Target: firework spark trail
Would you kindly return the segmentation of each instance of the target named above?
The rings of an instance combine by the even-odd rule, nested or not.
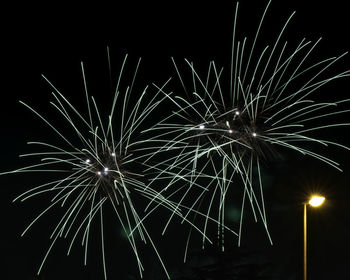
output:
[[[171,58],[183,94],[156,86],[174,106],[173,112],[154,126],[144,132],[159,131],[158,135],[150,139],[163,145],[157,153],[169,154],[163,163],[168,165],[169,175],[176,164],[178,172],[185,172],[187,186],[184,190],[179,206],[194,212],[202,212],[206,220],[203,229],[205,235],[208,220],[217,220],[219,239],[223,239],[224,230],[220,230],[220,224],[225,229],[225,203],[229,189],[233,187],[243,185],[243,193],[237,243],[241,243],[242,228],[244,221],[244,210],[248,201],[256,221],[258,214],[263,223],[272,245],[272,240],[269,234],[263,188],[262,162],[268,160],[270,156],[279,152],[279,148],[286,148],[317,159],[341,171],[337,162],[321,154],[314,152],[303,144],[312,143],[327,146],[331,145],[349,150],[347,146],[312,135],[315,131],[350,125],[347,121],[334,123],[331,117],[350,112],[350,109],[339,109],[338,105],[347,106],[350,99],[339,100],[334,102],[317,102],[317,90],[333,81],[350,76],[349,70],[335,74],[327,74],[331,67],[344,57],[347,53],[310,63],[311,57],[322,38],[313,43],[303,38],[295,48],[288,50],[287,43],[282,41],[295,12],[288,17],[272,45],[257,49],[257,43],[262,31],[265,18],[271,1],[269,1],[260,20],[252,44],[246,36],[242,41],[238,41],[237,28],[238,2],[236,6],[233,28],[233,37],[228,82],[221,82],[227,78],[222,68],[217,67],[214,61],[210,61],[205,75],[200,74],[192,61],[185,59],[185,63],[189,69],[188,74],[183,74],[175,59]],[[189,193],[196,191],[203,183],[206,192],[198,190],[197,196]],[[208,202],[203,203],[204,196],[209,196]],[[166,187],[168,191],[172,192],[170,184]],[[322,125],[317,125],[317,120],[322,120]],[[192,174],[185,170],[193,168]],[[188,205],[183,204],[186,196]],[[218,210],[213,215],[213,207]],[[213,201],[218,196],[218,203]],[[173,175],[181,179],[179,174]]]
[[[59,115],[69,125],[62,129],[57,128],[53,122],[24,102],[19,101],[54,131],[64,145],[57,145],[40,141],[33,141],[27,143],[47,150],[24,154],[19,157],[29,157],[40,158],[40,162],[12,171],[0,173],[0,175],[15,173],[34,172],[45,172],[64,175],[59,179],[55,179],[32,188],[18,196],[14,201],[24,201],[30,198],[46,193],[53,193],[50,204],[46,209],[42,210],[23,232],[22,236],[47,212],[58,206],[66,208],[63,214],[50,235],[51,243],[39,267],[38,274],[40,273],[48,256],[58,239],[72,235],[67,254],[69,255],[78,235],[82,234],[81,244],[84,248],[84,262],[86,266],[92,221],[99,215],[102,260],[104,277],[107,280],[107,271],[105,255],[105,245],[104,230],[105,224],[103,210],[107,203],[111,204],[118,221],[126,236],[136,259],[139,272],[141,278],[144,270],[138,250],[138,237],[142,242],[150,244],[158,258],[168,279],[169,274],[155,244],[144,224],[145,218],[139,215],[141,206],[135,205],[134,200],[135,196],[150,202],[167,209],[175,215],[182,217],[177,204],[165,198],[162,194],[151,186],[147,177],[150,172],[146,173],[147,166],[142,162],[152,154],[152,149],[160,149],[147,146],[147,140],[139,133],[140,127],[166,97],[160,97],[160,90],[149,97],[147,86],[143,89],[134,105],[129,109],[128,103],[133,92],[134,85],[140,63],[139,59],[130,84],[125,90],[121,90],[121,80],[126,64],[127,58],[126,54],[119,74],[110,112],[107,117],[107,126],[103,122],[104,116],[98,108],[96,101],[88,92],[88,88],[83,62],[81,66],[88,118],[81,114],[53,84],[48,78],[42,76],[53,89],[52,95],[54,99],[50,103]],[[73,140],[74,134],[78,138],[79,145]],[[73,134],[66,133],[69,128],[73,129]],[[113,121],[114,117],[118,117],[117,121]]]
[[[54,131],[63,144],[58,145],[35,140],[27,144],[46,150],[24,154],[19,156],[39,158],[39,162],[16,170],[0,174],[35,172],[54,173],[53,180],[34,187],[13,199],[23,201],[47,193],[53,194],[48,207],[41,211],[23,231],[22,236],[44,215],[55,207],[67,207],[50,235],[51,243],[40,265],[38,275],[58,238],[72,236],[67,253],[71,251],[80,233],[86,266],[92,222],[97,218],[99,226],[104,278],[108,279],[105,255],[105,207],[110,204],[135,256],[141,278],[144,270],[138,247],[138,239],[145,243],[150,243],[169,279],[165,265],[145,225],[144,221],[160,208],[171,211],[170,217],[166,221],[161,234],[165,234],[175,216],[191,225],[186,241],[184,259],[185,261],[193,231],[200,233],[203,249],[206,242],[213,243],[207,234],[210,224],[214,224],[219,247],[224,250],[225,233],[229,232],[238,238],[241,245],[246,208],[250,208],[256,221],[261,220],[272,245],[272,239],[269,233],[264,195],[263,163],[281,150],[291,150],[316,159],[341,171],[338,163],[324,155],[313,151],[307,144],[317,144],[326,147],[332,145],[346,150],[350,148],[337,142],[319,138],[314,132],[350,125],[346,122],[334,122],[332,118],[350,111],[342,106],[348,106],[349,99],[327,102],[319,102],[315,95],[320,88],[335,80],[350,76],[349,70],[335,74],[327,74],[333,65],[344,57],[346,53],[314,62],[310,60],[322,38],[313,43],[304,38],[292,49],[284,38],[295,11],[287,18],[276,38],[269,46],[257,46],[271,1],[269,1],[262,15],[252,42],[246,36],[240,41],[237,26],[238,2],[234,12],[231,55],[228,74],[212,60],[203,76],[193,61],[184,59],[189,73],[183,74],[175,59],[171,58],[183,95],[176,90],[167,92],[171,79],[156,88],[155,96],[149,96],[147,86],[141,90],[131,109],[129,104],[135,90],[135,84],[141,59],[137,63],[129,85],[122,90],[122,77],[126,70],[127,54],[124,59],[117,79],[110,110],[107,116],[98,108],[96,100],[89,93],[84,64],[80,64],[88,117],[79,112],[47,77],[43,77],[53,90],[51,105],[72,131],[72,135],[60,129],[46,117],[25,103],[20,102]],[[242,195],[239,221],[235,231],[227,220],[226,208],[234,193]],[[173,111],[151,127],[142,126],[165,99],[174,106]],[[142,217],[134,196],[140,197],[145,205]],[[109,71],[112,78],[109,48],[107,50]],[[71,138],[73,134],[79,141],[79,146]],[[56,179],[61,173],[62,179]]]

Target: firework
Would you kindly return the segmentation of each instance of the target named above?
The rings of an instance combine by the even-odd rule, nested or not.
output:
[[[203,73],[192,61],[185,60],[187,73],[172,59],[181,90],[168,92],[168,81],[158,87],[154,96],[150,96],[148,86],[138,91],[139,95],[135,96],[135,83],[140,61],[137,65],[129,86],[123,87],[122,82],[127,56],[124,60],[115,86],[110,112],[98,109],[97,102],[88,92],[88,86],[83,64],[81,64],[87,111],[84,115],[44,76],[53,90],[51,106],[66,123],[66,127],[62,128],[24,102],[21,102],[50,128],[57,135],[55,142],[28,142],[31,146],[36,146],[39,151],[20,156],[38,159],[37,163],[4,174],[38,173],[43,172],[51,174],[52,180],[31,189],[14,199],[22,201],[44,194],[52,195],[49,206],[41,212],[25,230],[23,235],[44,215],[54,208],[62,207],[64,211],[50,237],[52,241],[39,268],[40,272],[49,254],[60,237],[70,238],[68,255],[80,236],[84,251],[84,261],[86,265],[93,223],[96,219],[100,229],[102,258],[105,280],[107,276],[105,256],[105,211],[111,209],[129,242],[141,276],[144,269],[139,252],[139,240],[151,244],[168,278],[168,274],[162,259],[144,223],[158,209],[168,209],[171,214],[163,229],[163,235],[176,215],[181,221],[190,223],[191,227],[186,243],[185,260],[193,230],[201,235],[203,248],[206,242],[211,242],[206,233],[211,230],[209,224],[214,223],[219,246],[224,250],[224,238],[227,231],[237,237],[240,245],[246,207],[250,208],[256,220],[261,219],[270,241],[264,195],[262,164],[288,149],[317,159],[341,171],[338,163],[322,154],[313,151],[308,144],[333,145],[349,150],[349,148],[333,141],[321,139],[313,133],[322,130],[349,125],[345,122],[332,122],[332,118],[350,111],[345,107],[350,100],[320,101],[317,90],[330,82],[350,75],[349,70],[336,74],[328,74],[332,66],[346,54],[314,62],[311,57],[320,41],[313,42],[302,39],[294,49],[282,39],[294,13],[290,16],[270,46],[260,48],[259,39],[270,1],[258,25],[256,34],[251,41],[247,38],[238,41],[237,23],[238,3],[235,11],[232,50],[228,71],[212,61]],[[174,110],[162,119],[152,126],[147,121],[164,100],[169,100]],[[227,221],[227,204],[241,205],[240,217],[237,224]]]
[[[45,214],[54,207],[63,207],[64,213],[53,230],[50,237],[52,241],[43,259],[38,271],[40,273],[47,258],[59,237],[70,238],[70,244],[67,252],[68,256],[80,233],[82,237],[81,243],[84,248],[84,262],[86,266],[91,228],[94,219],[99,220],[104,278],[107,279],[107,273],[105,257],[104,222],[104,210],[109,204],[108,209],[114,211],[117,221],[127,237],[135,257],[141,277],[144,270],[138,250],[138,239],[151,244],[168,278],[168,273],[155,245],[139,214],[141,206],[135,205],[135,200],[146,200],[180,214],[173,203],[166,199],[161,194],[151,187],[142,163],[151,151],[147,145],[147,139],[140,137],[140,128],[165,97],[158,98],[159,92],[152,95],[148,94],[148,86],[141,90],[135,102],[132,96],[140,61],[138,61],[130,86],[122,88],[121,83],[122,74],[126,66],[127,54],[122,65],[115,89],[111,109],[105,117],[104,111],[99,110],[96,101],[88,92],[88,88],[83,62],[81,66],[87,110],[87,116],[82,115],[55,86],[44,75],[43,77],[53,89],[52,96],[54,100],[50,103],[59,115],[66,123],[63,131],[37,111],[24,102],[20,102],[44,122],[57,135],[59,140],[56,144],[40,141],[27,143],[37,146],[41,151],[20,155],[24,157],[39,158],[40,162],[19,169],[1,174],[32,172],[43,172],[52,174],[55,179],[30,189],[19,196],[15,200],[25,201],[30,198],[47,193],[52,194],[50,205],[35,218],[23,232],[22,236]],[[133,102],[132,106],[128,106],[128,102]],[[107,116],[107,122],[102,121]]]
[[[192,61],[184,59],[189,71],[185,75],[173,58],[171,58],[181,87],[180,94],[167,91],[158,87],[173,105],[173,112],[150,129],[161,131],[153,139],[165,143],[158,152],[169,154],[168,159],[162,163],[168,166],[165,170],[178,170],[183,176],[175,175],[184,180],[183,191],[178,207],[185,206],[186,216],[194,211],[196,220],[199,212],[204,216],[203,232],[206,233],[208,220],[216,220],[218,227],[217,234],[223,249],[225,221],[225,209],[227,202],[234,203],[238,194],[241,198],[240,220],[237,230],[232,232],[238,236],[238,245],[241,241],[244,212],[248,204],[252,211],[256,221],[261,218],[272,245],[272,240],[269,233],[263,191],[262,163],[283,152],[287,149],[312,157],[340,170],[338,163],[322,154],[313,151],[308,144],[333,145],[348,150],[349,148],[337,142],[321,139],[314,132],[350,125],[346,122],[335,122],[333,117],[350,111],[346,106],[350,100],[348,99],[331,102],[322,102],[318,90],[330,82],[350,75],[349,70],[333,75],[329,71],[346,53],[314,62],[311,57],[320,41],[313,42],[302,39],[294,49],[287,47],[287,42],[283,42],[283,37],[294,14],[288,17],[272,45],[257,49],[257,44],[270,1],[267,5],[252,41],[247,38],[237,39],[237,24],[238,2],[235,11],[232,50],[229,71],[226,72],[212,60],[204,74],[197,69]],[[178,191],[177,187],[172,188],[168,187],[170,192]]]

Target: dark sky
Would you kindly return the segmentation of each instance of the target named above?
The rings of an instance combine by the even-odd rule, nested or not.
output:
[[[106,47],[110,47],[113,66],[116,70],[127,52],[135,62],[138,57],[143,57],[139,82],[160,84],[173,74],[170,57],[174,56],[178,61],[185,57],[206,65],[211,58],[224,66],[229,67],[234,1],[209,1],[205,3],[190,1],[165,1],[161,3],[128,1],[109,3],[94,2],[80,6],[50,1],[42,5],[32,3],[21,5],[12,4],[1,9],[6,16],[1,18],[1,97],[0,108],[2,156],[0,172],[20,167],[24,161],[18,159],[18,155],[31,149],[25,145],[26,141],[52,137],[46,127],[17,101],[23,100],[47,112],[47,105],[50,99],[50,89],[40,76],[44,74],[69,96],[74,104],[79,104],[84,96],[81,85],[80,61],[84,61],[95,95],[104,103],[104,91],[98,92],[94,79],[104,81],[103,75],[108,75]],[[343,174],[325,165],[298,155],[287,154],[281,163],[266,164],[266,200],[270,226],[274,245],[270,246],[261,226],[247,221],[243,247],[272,263],[272,275],[278,279],[300,279],[302,271],[302,202],[310,191],[320,191],[327,195],[327,204],[322,208],[309,210],[309,227],[310,279],[350,279],[348,266],[350,262],[348,237],[350,233],[348,216],[350,168],[349,152],[338,149],[330,149],[328,154],[342,164]],[[10,203],[14,197],[44,179],[41,174],[28,175],[0,176],[1,217],[2,225],[0,242],[2,258],[0,279],[34,279],[42,258],[49,245],[50,215],[58,214],[52,211],[44,218],[24,237],[20,239],[20,233],[45,204],[38,197],[23,205]],[[262,34],[262,39],[268,41],[274,38],[291,12],[296,9],[297,13],[288,29],[286,38],[295,44],[305,37],[315,42],[321,35],[323,39],[315,54],[322,58],[340,54],[350,49],[348,11],[344,2],[336,0],[328,4],[317,1],[275,1],[271,5]],[[43,270],[43,280],[66,279],[104,279],[98,245],[93,243],[88,268],[83,267],[83,251],[78,248],[70,258],[65,256],[66,242],[59,242]],[[120,240],[109,261],[110,269],[110,279],[137,279],[138,273],[128,244]],[[179,238],[185,228],[180,226],[158,242],[171,272],[178,271],[185,242]],[[240,5],[238,28],[242,34],[252,37],[267,1],[244,0]],[[349,98],[348,79],[331,85],[324,93],[331,101],[341,98]],[[165,279],[158,275],[157,262],[145,248],[145,279]],[[348,128],[331,131],[332,137],[343,144],[349,144]],[[350,68],[350,58],[345,58],[335,69],[345,70]],[[350,115],[343,116],[350,121]]]

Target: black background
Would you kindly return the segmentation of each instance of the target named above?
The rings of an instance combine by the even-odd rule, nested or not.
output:
[[[104,90],[98,91],[98,81],[105,82],[103,76],[108,75],[106,47],[111,47],[112,66],[117,70],[125,54],[129,54],[134,63],[139,56],[143,58],[139,83],[161,83],[173,74],[170,55],[179,60],[185,57],[206,65],[212,58],[225,67],[229,66],[234,9],[235,3],[231,1],[180,2],[176,1],[138,3],[134,1],[110,3],[94,2],[75,5],[49,1],[45,4],[14,4],[2,8],[1,27],[1,51],[0,66],[2,70],[0,87],[1,153],[1,171],[17,168],[24,163],[17,158],[18,154],[31,150],[24,144],[29,140],[43,139],[52,133],[17,101],[22,99],[45,112],[49,111],[48,106],[50,89],[40,76],[44,74],[77,105],[84,96],[79,62],[83,60],[96,97],[104,103]],[[302,275],[302,203],[307,193],[317,190],[327,194],[327,203],[323,208],[309,211],[309,265],[310,279],[349,279],[349,219],[348,215],[350,166],[349,153],[335,148],[329,154],[342,164],[343,174],[321,164],[299,156],[289,157],[277,166],[268,166],[267,170],[270,180],[266,195],[271,233],[275,244],[271,247],[260,226],[252,223],[247,225],[243,245],[273,262],[273,273],[276,279],[300,279]],[[36,272],[45,251],[49,246],[48,235],[51,230],[45,226],[51,218],[44,218],[24,237],[20,239],[20,233],[42,207],[40,197],[22,205],[10,203],[13,198],[41,178],[33,176],[15,175],[0,178],[1,205],[1,279],[36,279]],[[268,43],[275,38],[280,28],[293,10],[298,11],[288,28],[286,38],[295,44],[305,37],[314,41],[320,37],[324,38],[315,53],[320,59],[350,51],[348,10],[344,1],[321,2],[317,1],[276,1],[272,3],[268,13],[261,38]],[[97,249],[90,257],[88,267],[84,268],[82,252],[78,250],[70,257],[65,257],[64,243],[58,243],[58,248],[50,257],[43,271],[43,279],[102,279],[101,259]],[[249,1],[240,2],[238,28],[240,33],[252,38],[267,1]],[[138,272],[128,245],[123,244],[112,258],[109,279],[137,279]],[[161,238],[159,245],[171,271],[178,271],[184,242],[178,242],[175,235],[169,234],[169,239]],[[322,91],[331,100],[349,97],[349,79],[331,85]],[[157,275],[156,263],[146,257],[146,270],[145,279],[166,279]],[[348,128],[331,130],[332,136],[343,144],[349,144]],[[344,70],[350,68],[349,58],[345,58],[337,67]],[[137,278],[127,278],[126,273]],[[105,83],[101,88],[106,89]]]

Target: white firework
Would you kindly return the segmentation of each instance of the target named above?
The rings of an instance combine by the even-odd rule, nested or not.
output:
[[[229,194],[237,191],[236,185],[242,186],[241,214],[238,229],[234,232],[238,237],[238,245],[241,241],[243,220],[245,207],[248,201],[256,221],[259,215],[272,245],[272,240],[269,233],[263,191],[261,164],[272,156],[282,152],[284,148],[312,157],[340,170],[339,164],[333,160],[308,148],[308,144],[333,145],[348,150],[349,148],[339,143],[329,140],[320,139],[313,132],[350,125],[345,121],[332,123],[332,117],[350,111],[348,108],[340,109],[348,104],[349,99],[325,102],[317,95],[319,88],[335,80],[350,76],[349,70],[334,75],[329,71],[334,64],[344,57],[346,53],[314,62],[309,60],[320,40],[313,43],[302,38],[295,49],[287,49],[287,41],[282,43],[282,38],[294,13],[288,18],[271,46],[266,46],[259,51],[256,47],[270,1],[267,6],[259,23],[254,39],[250,42],[246,37],[237,41],[237,22],[238,2],[235,11],[231,60],[228,73],[211,61],[204,76],[195,66],[193,62],[185,59],[189,71],[188,75],[184,75],[172,57],[173,63],[182,88],[179,93],[168,92],[158,87],[175,106],[172,114],[168,116],[147,131],[159,130],[159,134],[151,139],[165,143],[158,152],[168,154],[169,158],[162,163],[168,167],[169,172],[175,168],[179,171],[186,184],[177,207],[187,209],[186,217],[191,212],[200,212],[204,218],[203,233],[206,234],[208,219],[216,219],[218,226],[218,238],[224,251],[225,206],[236,199]],[[178,192],[178,187],[172,188],[168,187],[170,192]]]
[[[22,236],[45,214],[51,209],[57,207],[63,207],[65,211],[50,235],[51,244],[44,257],[38,271],[39,275],[50,252],[59,238],[71,238],[67,253],[69,254],[80,233],[82,237],[81,243],[84,248],[84,264],[86,265],[89,245],[90,229],[94,218],[100,221],[101,243],[104,278],[107,279],[107,271],[105,258],[104,221],[103,208],[109,203],[109,209],[113,209],[119,224],[127,237],[128,241],[135,256],[141,278],[144,268],[138,252],[137,239],[141,239],[145,243],[150,243],[154,250],[168,278],[168,273],[155,245],[139,214],[144,205],[135,205],[134,199],[149,201],[181,215],[176,209],[176,205],[163,197],[160,193],[151,187],[147,175],[144,171],[143,160],[152,152],[147,145],[147,139],[140,137],[140,128],[165,97],[159,98],[159,91],[149,95],[147,86],[142,90],[136,99],[131,97],[140,62],[139,59],[130,86],[121,89],[121,80],[127,59],[127,54],[122,65],[115,89],[110,111],[107,115],[107,121],[103,122],[104,111],[99,110],[94,97],[89,96],[83,62],[81,66],[88,116],[81,114],[55,86],[44,76],[43,77],[53,89],[52,95],[54,100],[50,103],[66,123],[63,131],[59,130],[55,124],[24,102],[20,102],[44,122],[58,136],[57,143],[39,142],[27,142],[31,145],[39,146],[40,151],[21,155],[20,157],[40,158],[40,162],[13,171],[0,173],[0,175],[38,172],[55,173],[55,179],[30,189],[19,196],[15,200],[25,201],[30,198],[46,193],[52,194],[50,205],[39,214],[28,226],[23,232]],[[132,107],[127,103],[133,101]]]

